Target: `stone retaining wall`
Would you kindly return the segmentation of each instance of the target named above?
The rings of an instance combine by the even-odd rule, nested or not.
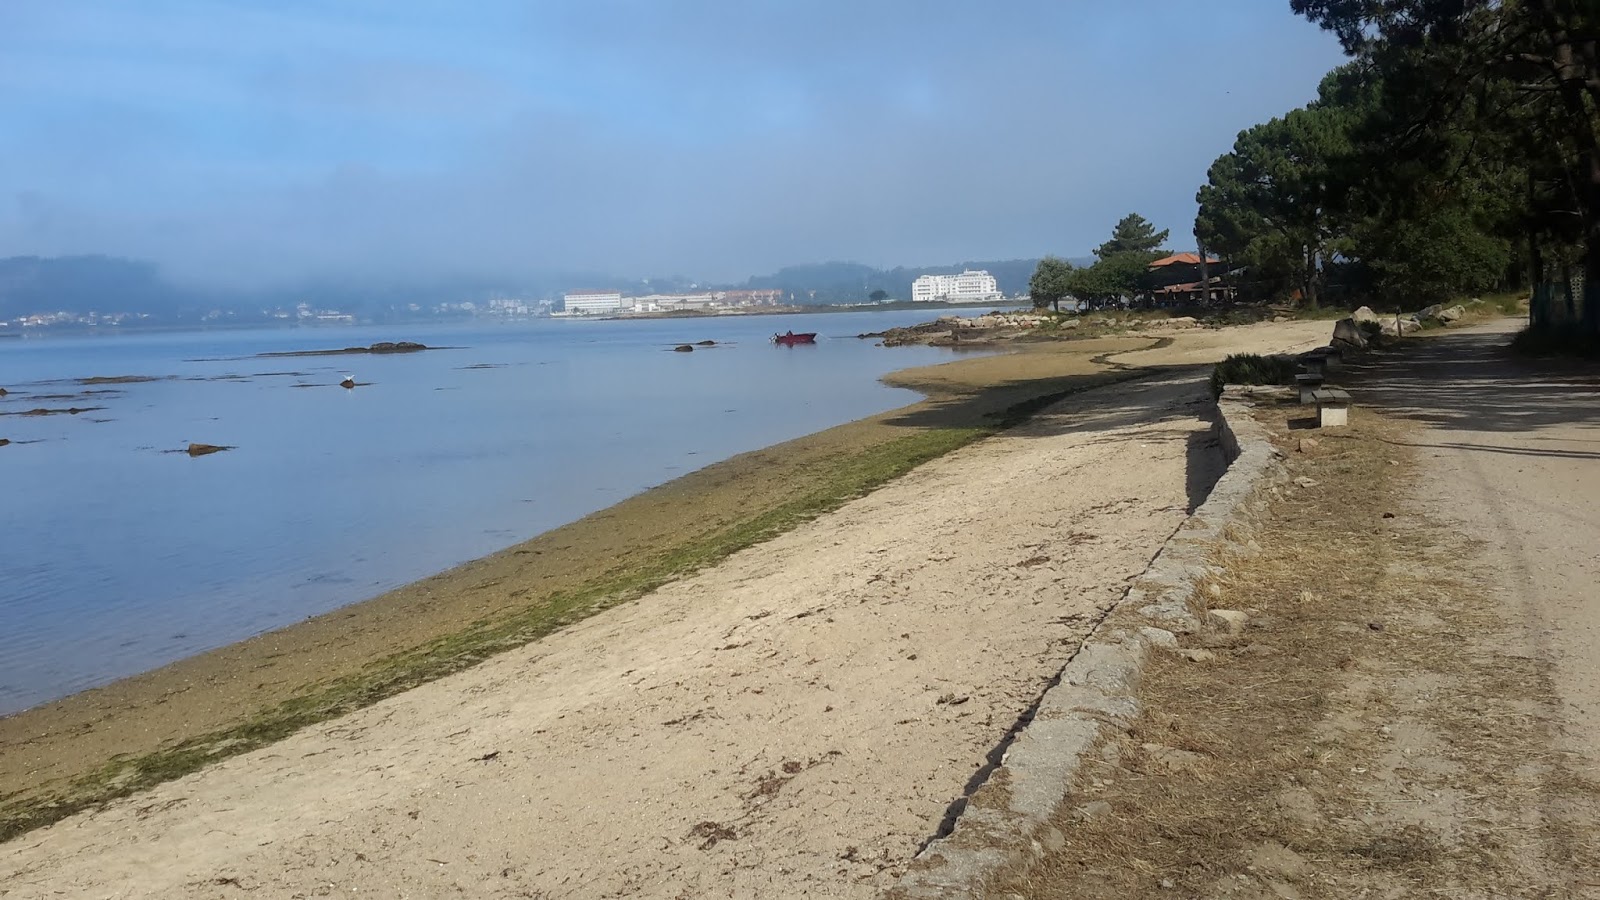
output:
[[[1226,610],[1207,614],[1201,586],[1213,570],[1209,562],[1220,542],[1247,542],[1252,509],[1264,504],[1264,490],[1284,476],[1266,431],[1250,414],[1250,391],[1229,387],[1218,402],[1217,434],[1230,465],[1205,502],[1181,525],[1103,623],[1090,634],[1040,700],[1031,721],[1021,730],[988,780],[972,794],[949,835],[931,842],[887,896],[893,900],[982,896],[987,885],[1003,874],[1023,870],[1064,843],[1064,835],[1051,822],[1058,810],[1072,801],[1071,792],[1082,759],[1101,746],[1113,729],[1128,730],[1141,712],[1136,690],[1149,652],[1178,644],[1176,634],[1200,631],[1208,618],[1227,624]]]

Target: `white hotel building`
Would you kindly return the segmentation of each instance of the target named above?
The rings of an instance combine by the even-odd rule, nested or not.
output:
[[[620,292],[586,291],[565,293],[563,308],[568,315],[586,315],[616,312],[623,308],[623,299]]]
[[[978,270],[968,270],[956,275],[925,275],[917,278],[913,284],[911,299],[916,302],[980,302],[1001,300],[1002,296],[995,278],[986,271]]]

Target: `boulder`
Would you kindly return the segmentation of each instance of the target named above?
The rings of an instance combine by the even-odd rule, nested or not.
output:
[[[675,352],[685,353],[694,351],[694,346],[689,344],[682,344],[673,348]]]
[[[1358,325],[1365,322],[1374,322],[1379,321],[1380,317],[1369,307],[1363,306],[1353,312],[1350,318]]]
[[[1438,319],[1440,313],[1443,309],[1442,305],[1436,304],[1426,307],[1414,315],[1418,320]]]
[[[1368,347],[1368,339],[1366,334],[1353,317],[1339,320],[1335,325],[1331,345],[1337,347],[1346,347],[1359,350]]]
[[[1464,307],[1460,305],[1450,307],[1441,310],[1436,314],[1436,318],[1441,322],[1447,324],[1451,323],[1461,318],[1465,315],[1466,311]]]
[[[1401,318],[1397,321],[1393,318],[1385,318],[1380,321],[1380,327],[1383,334],[1392,337],[1408,334],[1421,330],[1422,326],[1421,322],[1413,316]]]

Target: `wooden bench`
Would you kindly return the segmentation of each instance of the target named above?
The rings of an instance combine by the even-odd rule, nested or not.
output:
[[[1323,387],[1325,379],[1324,375],[1320,373],[1308,373],[1294,375],[1295,380],[1299,393],[1299,402],[1304,405],[1314,402],[1313,392]]]
[[[1351,397],[1346,391],[1335,388],[1320,388],[1312,391],[1312,396],[1318,407],[1319,427],[1323,428],[1344,426],[1348,425],[1348,415],[1351,404]]]

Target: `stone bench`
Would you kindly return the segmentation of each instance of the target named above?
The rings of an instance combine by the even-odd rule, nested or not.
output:
[[[1295,375],[1295,382],[1298,389],[1300,404],[1305,405],[1314,402],[1314,392],[1324,386],[1325,376],[1321,373],[1312,373],[1308,372]]]
[[[1347,426],[1351,397],[1346,391],[1334,388],[1319,388],[1312,391],[1312,398],[1317,405],[1320,428]]]

